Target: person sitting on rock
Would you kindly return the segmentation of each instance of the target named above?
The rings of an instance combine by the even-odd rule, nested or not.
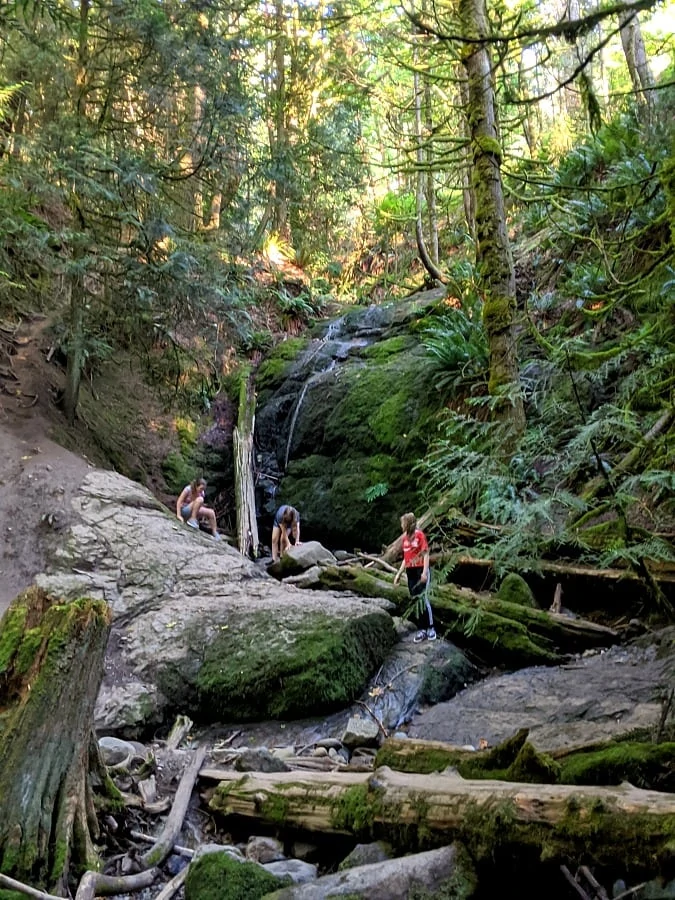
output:
[[[204,505],[205,499],[206,481],[202,478],[198,478],[184,488],[177,500],[176,509],[177,518],[194,529],[199,529],[200,520],[206,522],[215,540],[220,540],[220,535],[217,529],[216,515],[213,509]]]
[[[436,639],[436,632],[433,625],[433,615],[428,595],[430,583],[430,556],[428,543],[423,531],[417,528],[416,518],[413,513],[406,513],[401,517],[400,522],[403,535],[402,547],[403,551],[403,561],[394,578],[394,585],[397,585],[405,568],[410,597],[416,602],[422,600],[424,613],[427,621],[427,627],[419,629],[413,640],[417,643],[427,640],[432,641]],[[421,617],[417,624],[421,625]]]
[[[277,562],[283,554],[290,547],[291,542],[297,547],[300,543],[300,516],[298,510],[289,505],[282,505],[276,512],[273,523],[272,538],[272,561]]]

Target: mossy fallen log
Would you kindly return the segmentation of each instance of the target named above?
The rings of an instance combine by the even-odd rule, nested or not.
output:
[[[461,647],[470,650],[487,664],[516,668],[531,665],[558,664],[571,654],[594,648],[609,646],[619,641],[619,635],[615,630],[581,619],[529,608],[499,599],[495,594],[482,594],[452,585],[434,585],[432,589],[432,603],[437,631]],[[357,566],[330,566],[321,569],[320,580],[325,588],[347,590],[367,597],[382,597],[395,603],[402,614],[410,607],[410,601],[406,587],[395,587],[385,573],[374,575]]]
[[[103,660],[111,621],[106,602],[84,598],[63,604],[34,586],[15,599],[0,623],[0,798],[3,804],[0,819],[0,872],[54,893],[66,895],[69,871],[96,866],[97,860],[92,840],[98,829],[88,774],[97,754],[93,731],[93,711],[103,671]]]
[[[654,871],[670,862],[675,848],[675,795],[642,790],[626,783],[616,787],[587,787],[514,783],[492,780],[464,780],[457,772],[425,775],[397,772],[381,766],[372,773],[325,772],[251,773],[246,775],[210,769],[201,770],[200,776],[220,781],[210,800],[211,809],[225,815],[237,814],[289,826],[331,833],[348,833],[360,839],[382,837],[409,850],[445,844],[458,839],[467,846],[476,860],[495,858],[498,854],[535,854],[548,862],[583,859],[590,865],[623,865],[622,871],[645,870]]]
[[[379,748],[375,762],[376,766],[387,766],[397,771],[424,774],[454,768],[465,779],[494,779],[519,782],[576,785],[618,785],[626,781],[640,788],[664,791],[675,791],[675,773],[672,768],[675,757],[675,743],[665,742],[658,744],[633,741],[608,741],[549,754],[538,750],[527,740],[528,729],[521,729],[513,737],[491,749],[475,751],[437,741],[388,738]]]

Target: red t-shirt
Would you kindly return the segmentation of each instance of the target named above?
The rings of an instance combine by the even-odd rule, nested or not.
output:
[[[428,543],[424,534],[420,529],[416,529],[412,540],[406,532],[403,536],[403,552],[405,568],[420,567],[424,567],[424,555],[428,550]]]

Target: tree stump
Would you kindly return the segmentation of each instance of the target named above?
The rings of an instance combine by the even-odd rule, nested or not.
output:
[[[13,601],[0,625],[0,872],[50,892],[66,896],[69,870],[91,867],[96,857],[92,841],[98,830],[89,780],[90,754],[97,752],[92,729],[94,707],[103,671],[103,663],[111,617],[106,602],[84,598],[63,604],[37,587],[31,587]]]

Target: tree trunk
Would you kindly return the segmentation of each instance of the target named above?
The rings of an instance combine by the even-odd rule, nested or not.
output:
[[[44,890],[65,895],[69,869],[96,865],[92,840],[97,827],[88,776],[92,746],[92,727],[94,706],[103,672],[103,663],[110,623],[109,609],[103,601],[84,599],[62,604],[35,586],[17,597],[0,624],[0,796],[3,805],[0,817],[0,871]]]
[[[274,174],[274,201],[272,227],[276,234],[284,241],[290,242],[290,233],[288,199],[288,174],[289,158],[288,135],[286,120],[286,45],[287,41],[285,12],[283,0],[276,0],[275,5],[274,68],[275,85],[273,96],[273,136],[271,145]]]
[[[514,270],[507,230],[501,174],[502,152],[498,129],[491,59],[487,43],[471,43],[464,46],[462,58],[467,77],[468,106],[466,112],[469,130],[472,159],[472,177],[476,206],[476,257],[479,282],[483,295],[483,320],[489,344],[490,360],[489,387],[490,394],[500,399],[495,408],[498,419],[505,423],[507,432],[503,450],[508,456],[525,427],[524,406],[519,384],[519,373],[515,329],[516,298]],[[464,36],[480,40],[488,36],[488,27],[485,0],[460,0],[460,12]]]
[[[70,296],[70,323],[66,355],[66,373],[63,403],[63,407],[66,418],[70,425],[74,423],[77,411],[84,359],[84,287],[81,275],[73,271],[68,277],[68,288]]]
[[[641,31],[638,14],[635,10],[619,14],[621,41],[638,107],[643,112],[641,117],[647,125],[651,122],[653,109],[654,78],[650,68]]]
[[[484,780],[465,780],[455,773],[422,775],[397,772],[383,766],[371,773],[323,772],[242,773],[203,769],[200,776],[220,781],[209,806],[223,814],[237,814],[323,832],[352,834],[360,838],[377,834],[396,840],[403,830],[408,848],[424,843],[448,844],[457,837],[484,859],[509,848],[519,851],[535,849],[548,859],[576,859],[581,853],[589,864],[619,863],[625,872],[635,866],[653,867],[669,859],[675,799],[672,794],[637,789],[629,784],[614,787],[543,785]]]
[[[253,450],[253,443],[255,416],[255,396],[253,379],[250,375],[241,385],[238,420],[233,435],[238,547],[243,555],[257,555],[259,540],[257,526],[254,483]]]

